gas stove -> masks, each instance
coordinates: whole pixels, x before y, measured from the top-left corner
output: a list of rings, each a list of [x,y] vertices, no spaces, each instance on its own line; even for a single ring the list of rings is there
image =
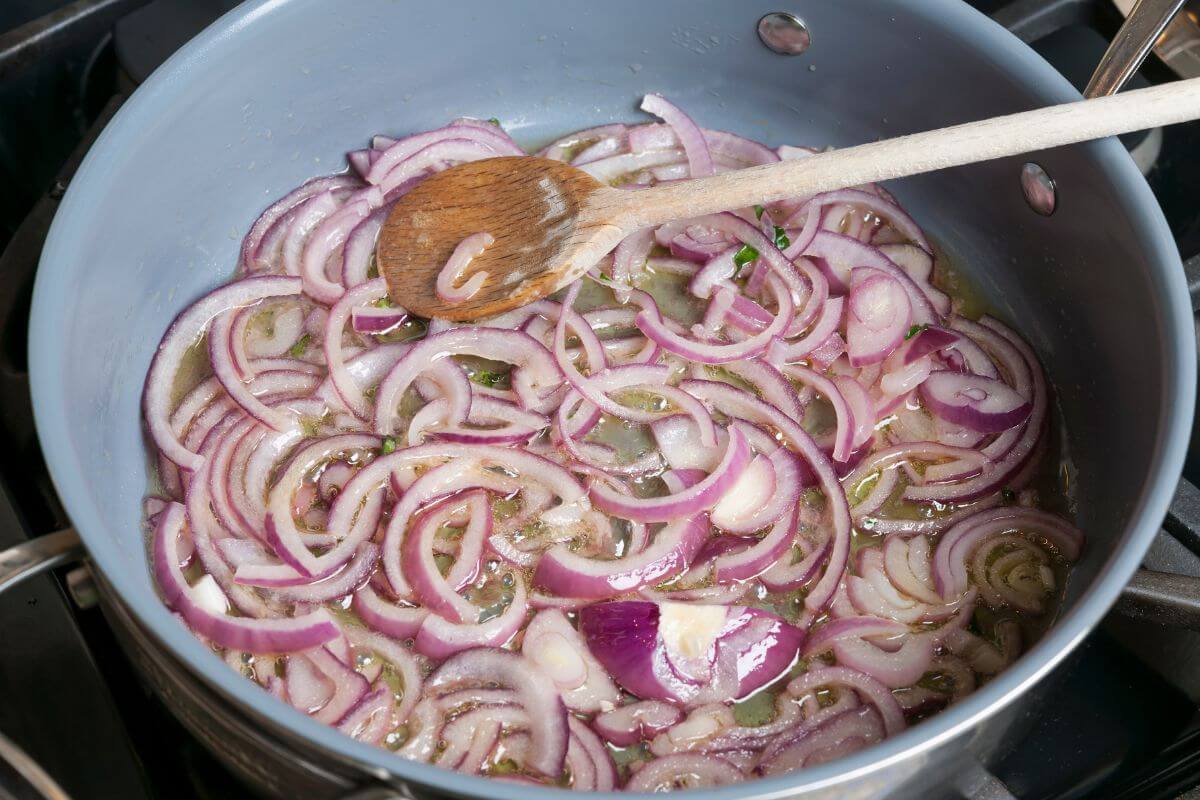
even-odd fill
[[[34,432],[25,353],[30,295],[41,246],[59,199],[87,148],[131,91],[167,56],[236,2],[229,0],[7,0],[0,4],[0,183],[0,351],[0,548],[70,525],[50,483]],[[251,794],[192,738],[138,680],[99,611],[86,567],[30,580],[0,596],[0,757],[20,748],[77,800],[97,798],[234,798]],[[972,797],[1023,800],[1200,798],[1200,670],[1200,633],[1148,623],[1114,611],[1063,666],[1025,741],[977,782]],[[1082,88],[1132,0],[972,0],[975,6],[1015,32]],[[1124,139],[1163,207],[1186,264],[1194,309],[1200,308],[1200,126],[1195,122]],[[1200,430],[1197,426],[1178,495],[1144,566],[1160,572],[1200,576]],[[1169,31],[1134,81],[1143,85],[1200,73],[1200,26],[1194,13]],[[1,757],[0,799],[36,797]]]

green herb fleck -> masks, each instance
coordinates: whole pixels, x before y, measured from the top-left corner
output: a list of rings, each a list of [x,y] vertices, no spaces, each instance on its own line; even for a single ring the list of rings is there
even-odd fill
[[[1003,487],[1002,492],[1001,491],[1004,502],[1009,503],[1014,502],[1016,498],[1016,493],[1009,487]]]
[[[488,119],[488,122],[497,127],[501,127],[500,119],[493,117]]]
[[[759,257],[759,252],[753,247],[749,245],[743,245],[734,256],[733,260],[737,268],[734,275],[736,278],[744,266],[750,263]]]
[[[294,358],[301,358],[306,351],[311,340],[311,334],[306,333],[289,348],[289,354]]]
[[[501,373],[487,370],[476,370],[470,376],[471,380],[479,384],[493,388],[505,382],[507,376]]]
[[[393,307],[393,304],[389,297],[385,296],[378,299],[372,304],[376,307],[381,308],[388,308]]]
[[[779,226],[774,226],[774,237],[776,246],[781,249],[786,249],[790,244],[790,239],[787,235],[785,229]]]
[[[397,444],[394,437],[388,436],[383,439],[381,448],[381,452],[385,455],[393,453],[397,449]]]
[[[906,341],[912,338],[922,331],[928,328],[928,323],[922,323],[911,326],[905,337]]]
[[[760,205],[754,205],[754,211],[757,219],[761,220],[763,214],[765,210],[764,206]]]

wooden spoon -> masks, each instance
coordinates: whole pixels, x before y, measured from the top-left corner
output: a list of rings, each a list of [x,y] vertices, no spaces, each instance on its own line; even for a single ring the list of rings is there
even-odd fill
[[[461,164],[427,178],[395,204],[381,231],[376,255],[392,301],[418,315],[458,321],[477,319],[501,313],[549,295],[583,275],[626,236],[638,230],[676,220],[968,164],[1200,118],[1200,77],[1188,80],[980,121],[692,180],[637,190],[616,189],[602,184],[583,171],[557,161],[533,157],[502,157]],[[479,292],[457,305],[443,302],[435,292],[435,279],[460,241],[480,231],[492,234],[495,243],[474,259],[459,283],[479,270],[489,273]]]

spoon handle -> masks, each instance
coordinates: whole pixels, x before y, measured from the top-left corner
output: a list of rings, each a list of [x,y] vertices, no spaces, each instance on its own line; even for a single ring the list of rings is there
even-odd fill
[[[754,167],[705,178],[633,191],[605,192],[601,202],[608,207],[603,214],[627,232],[675,220],[886,180],[1061,146],[1200,118],[1200,77],[1104,97],[1079,101],[954,126]]]

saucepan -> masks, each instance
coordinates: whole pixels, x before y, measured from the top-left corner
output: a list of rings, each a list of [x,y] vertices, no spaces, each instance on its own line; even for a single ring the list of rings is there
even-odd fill
[[[69,188],[45,246],[34,295],[30,358],[38,431],[52,475],[99,579],[108,615],[143,674],[191,729],[259,788],[278,795],[332,798],[368,786],[373,796],[525,798],[567,795],[451,773],[356,742],[282,704],[234,672],[177,621],[158,598],[148,567],[140,512],[149,469],[138,404],[144,374],[162,332],[179,307],[231,276],[241,233],[267,203],[310,175],[331,171],[349,147],[373,134],[425,130],[456,116],[499,117],[519,142],[537,146],[567,131],[633,116],[644,91],[663,92],[710,126],[768,142],[843,146],[1079,98],[1077,91],[1027,46],[960,0],[810,0],[541,2],[252,0],[228,14],[176,54],[140,88],[101,135]],[[1000,316],[1027,334],[1052,378],[1065,429],[1074,514],[1090,542],[1070,581],[1060,617],[1048,634],[1006,671],[963,701],[893,739],[821,767],[691,796],[698,798],[936,797],[966,792],[985,764],[1021,733],[1020,719],[1037,709],[1047,676],[1113,605],[1158,529],[1182,466],[1193,407],[1196,359],[1192,317],[1179,257],[1158,206],[1130,158],[1115,140],[1036,154],[1057,208],[1032,208],[1021,188],[1022,157],[893,182],[889,188]],[[790,35],[759,38],[758,21],[773,12]]]

